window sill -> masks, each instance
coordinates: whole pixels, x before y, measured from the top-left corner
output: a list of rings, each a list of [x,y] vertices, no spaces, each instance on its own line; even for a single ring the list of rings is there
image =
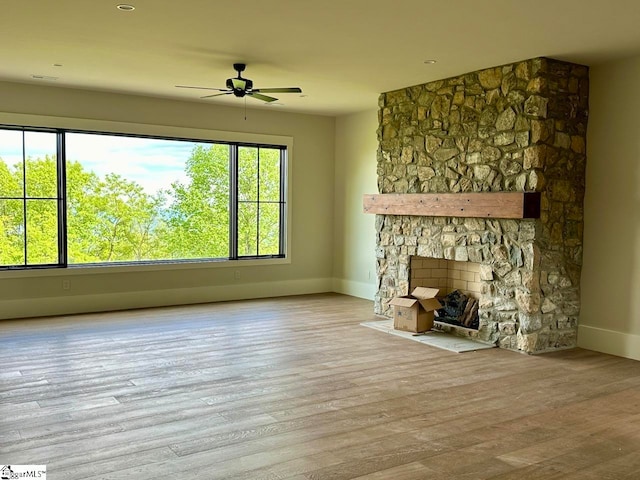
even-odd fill
[[[66,268],[42,268],[7,270],[0,270],[0,279],[40,277],[59,276],[70,276],[125,273],[170,271],[203,269],[236,268],[252,267],[291,264],[290,258],[285,258],[256,259],[246,260],[210,260],[173,262],[102,265],[73,265]]]

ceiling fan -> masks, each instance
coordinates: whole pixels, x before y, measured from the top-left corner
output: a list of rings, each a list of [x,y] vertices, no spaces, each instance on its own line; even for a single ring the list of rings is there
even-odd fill
[[[263,94],[266,93],[302,93],[301,89],[297,87],[271,88],[257,89],[253,88],[253,81],[242,77],[241,74],[245,69],[246,65],[241,63],[237,63],[232,66],[238,73],[237,77],[226,79],[226,89],[192,86],[176,85],[177,88],[184,88],[210,90],[223,92],[204,96],[199,98],[211,98],[213,97],[232,94],[237,97],[241,97],[248,96],[266,102],[272,102],[278,100],[277,98]]]

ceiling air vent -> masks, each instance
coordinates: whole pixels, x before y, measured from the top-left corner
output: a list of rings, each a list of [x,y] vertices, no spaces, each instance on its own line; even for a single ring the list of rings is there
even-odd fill
[[[35,75],[35,74],[31,76],[31,77],[36,80],[50,81],[54,81],[58,80],[59,77],[50,76],[44,75]]]

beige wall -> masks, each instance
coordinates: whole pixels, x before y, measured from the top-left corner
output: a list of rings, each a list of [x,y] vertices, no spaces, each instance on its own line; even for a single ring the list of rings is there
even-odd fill
[[[336,118],[289,114],[258,109],[249,111],[245,122],[242,109],[215,107],[200,103],[180,102],[114,94],[1,83],[0,114],[2,121],[20,114],[131,123],[170,130],[175,127],[196,128],[294,137],[292,196],[292,263],[283,265],[103,273],[70,276],[66,273],[21,274],[0,273],[0,318],[29,314],[81,311],[300,293],[333,290],[370,299],[375,293],[375,240],[374,217],[362,214],[361,194],[376,192],[377,110]],[[640,93],[635,86],[640,84],[640,57],[592,68],[588,141],[588,155],[581,312],[578,342],[580,346],[640,360],[640,175]],[[61,290],[61,278],[71,278],[71,289],[67,292]],[[240,280],[235,279],[235,270],[240,270]]]
[[[333,271],[334,281],[333,285],[334,291],[373,300],[376,291],[375,230],[375,216],[363,214],[362,198],[365,193],[377,193],[376,153],[377,149],[377,109],[337,118],[335,138],[335,205],[334,209],[335,221]]]
[[[0,272],[0,318],[159,305],[330,291],[332,287],[333,243],[334,150],[335,118],[285,113],[260,108],[247,110],[247,121],[242,108],[217,107],[205,102],[184,102],[126,95],[8,83],[0,83],[0,123],[9,123],[127,131],[179,136],[183,129],[198,129],[206,133],[212,131],[235,132],[288,137],[293,139],[291,178],[291,262],[272,265],[253,265],[241,262],[225,267],[220,266],[171,268],[111,268],[33,272]],[[69,279],[71,288],[67,291],[62,289],[62,279]]]
[[[591,71],[590,112],[588,130],[587,175],[585,209],[584,252],[582,278],[582,296],[578,344],[582,347],[640,360],[640,91],[637,87],[640,83],[640,57],[594,67]]]

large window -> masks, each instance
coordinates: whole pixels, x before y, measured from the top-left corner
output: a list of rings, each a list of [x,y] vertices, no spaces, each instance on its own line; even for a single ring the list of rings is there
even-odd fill
[[[68,131],[0,128],[0,268],[11,268],[143,262],[192,261],[202,259],[278,258],[285,256],[285,200],[286,146],[199,141]]]

